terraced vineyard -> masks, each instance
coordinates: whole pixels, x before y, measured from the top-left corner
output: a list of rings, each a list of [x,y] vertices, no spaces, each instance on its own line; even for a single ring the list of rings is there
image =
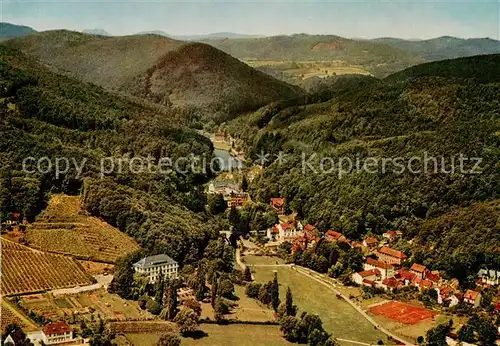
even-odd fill
[[[72,257],[38,251],[9,241],[2,238],[1,242],[2,246],[2,260],[1,264],[2,276],[2,282],[1,293],[4,295],[21,294],[25,293],[87,285],[94,283],[93,278],[87,274],[82,266]]]
[[[29,332],[37,330],[39,327],[32,321],[23,315],[18,311],[9,303],[4,299],[2,299],[1,304],[1,331],[3,332],[9,324],[16,324],[20,326],[25,332]]]
[[[113,263],[120,257],[139,248],[135,241],[130,237],[97,218],[88,216],[82,208],[79,196],[55,195],[51,199],[47,208],[27,230],[27,242],[32,247],[46,251],[63,254],[68,254],[83,259]]]

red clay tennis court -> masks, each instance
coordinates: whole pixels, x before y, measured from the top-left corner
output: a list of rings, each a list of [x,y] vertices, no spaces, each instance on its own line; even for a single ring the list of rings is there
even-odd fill
[[[410,305],[395,301],[392,301],[387,303],[370,308],[369,311],[374,314],[386,317],[395,321],[407,324],[414,324],[426,319],[434,317],[437,314],[423,308]]]

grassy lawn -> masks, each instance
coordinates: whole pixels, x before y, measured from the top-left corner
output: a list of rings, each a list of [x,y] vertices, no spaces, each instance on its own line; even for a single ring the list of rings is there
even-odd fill
[[[280,298],[284,299],[287,287],[290,286],[292,290],[294,301],[298,306],[300,311],[305,311],[318,314],[321,318],[324,324],[325,329],[333,334],[333,337],[341,338],[375,344],[380,340],[387,342],[387,338],[384,334],[377,330],[348,304],[344,301],[336,298],[334,292],[319,284],[315,281],[287,267],[254,267],[256,281],[263,283],[273,279],[273,270],[277,270],[280,287]]]
[[[259,256],[249,255],[247,256],[242,256],[242,260],[245,264],[252,265],[258,264],[265,265],[283,264],[285,263],[282,259],[278,257],[264,256]]]
[[[278,326],[252,325],[221,325],[203,324],[199,327],[208,335],[199,339],[187,338],[182,339],[181,345],[186,346],[194,346],[198,345],[209,346],[224,346],[228,345],[243,346],[265,345],[270,346],[292,345],[283,338]],[[159,334],[127,334],[126,339],[135,346],[150,346],[155,345],[159,338]]]

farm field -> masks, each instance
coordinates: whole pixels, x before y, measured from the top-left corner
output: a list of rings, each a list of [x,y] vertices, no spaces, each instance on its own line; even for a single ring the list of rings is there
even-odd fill
[[[1,304],[1,331],[4,331],[6,327],[10,324],[17,324],[26,332],[36,331],[39,327],[32,321],[27,317],[17,310],[12,305],[12,304],[4,299],[2,299]]]
[[[231,325],[202,324],[199,328],[208,335],[199,339],[187,338],[183,338],[181,344],[187,346],[224,346],[228,345],[241,346],[267,345],[271,346],[292,345],[283,338],[278,326],[256,325],[239,325],[235,324]],[[127,339],[135,346],[150,346],[155,344],[159,338],[159,334],[126,334]]]
[[[346,62],[340,60],[324,61],[298,61],[276,60],[244,60],[245,63],[254,68],[262,70],[272,70],[276,74],[280,74],[287,79],[304,80],[313,77],[317,77],[321,78],[347,74],[355,74],[370,75],[370,72],[361,66],[347,64]]]
[[[313,280],[297,272],[293,269],[288,267],[253,267],[256,282],[264,283],[272,279],[274,274],[273,271],[276,270],[278,275],[278,280],[280,284],[280,297],[285,297],[287,287],[290,286],[293,294],[294,300],[300,311],[305,311],[318,314],[322,319],[325,329],[329,332],[336,338],[340,338],[375,344],[380,340],[387,342],[387,336],[381,332],[374,329],[373,325],[367,321],[349,305],[344,301],[337,298],[333,292],[319,285]]]
[[[80,259],[113,263],[120,257],[139,248],[136,242],[130,237],[117,229],[95,217],[88,216],[82,208],[79,196],[53,195],[47,208],[41,214],[33,224],[29,225],[27,229],[26,240],[31,247],[50,252],[72,255]]]
[[[60,296],[54,296],[46,294],[40,294],[24,296],[21,299],[22,304],[27,308],[47,318],[55,321],[68,316],[74,316],[75,321],[90,320],[92,314],[94,315],[98,314],[104,319],[122,320],[129,319],[151,318],[153,317],[149,312],[140,309],[137,302],[124,300],[117,295],[111,294],[102,289],[94,291]]]
[[[11,242],[2,238],[1,242],[2,246],[2,260],[1,264],[2,276],[2,294],[6,295],[19,294],[79,286],[90,285],[94,283],[94,279],[86,273],[82,266],[75,260],[71,257],[34,250],[16,243]]]

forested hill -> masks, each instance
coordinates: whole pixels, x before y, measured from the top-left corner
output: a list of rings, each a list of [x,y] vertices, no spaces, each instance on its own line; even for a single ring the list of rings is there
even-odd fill
[[[327,102],[304,105],[277,103],[263,108],[249,116],[239,118],[227,124],[227,130],[240,139],[242,144],[255,160],[261,152],[277,155],[282,150],[285,154],[285,163],[269,162],[263,176],[252,185],[253,195],[258,200],[265,201],[274,196],[284,196],[291,206],[303,214],[307,222],[316,224],[323,230],[333,228],[357,240],[369,233],[381,234],[388,229],[399,228],[412,235],[421,221],[442,215],[456,208],[500,198],[500,168],[497,161],[500,155],[500,76],[497,72],[500,65],[500,55],[467,58],[422,65],[380,81],[366,79],[364,83],[351,83],[351,87],[336,94]],[[435,157],[439,165],[436,173],[432,165],[426,173],[413,174],[407,169],[401,173],[393,167],[382,173],[381,162],[383,158],[392,159],[399,158],[407,165],[411,157]],[[341,159],[361,162],[369,156],[379,162],[374,173],[342,167],[349,172],[339,176],[338,169],[328,173],[332,160],[338,165]],[[468,158],[481,158],[481,174],[442,173],[442,168],[449,173],[452,158],[457,161],[460,154]],[[304,164],[302,153],[307,160],[315,153],[317,158],[309,161],[318,170],[320,157],[332,158],[326,162],[326,173],[316,173]],[[450,242],[448,252],[465,250]],[[472,233],[483,231],[471,229]],[[474,74],[469,66],[479,73]]]
[[[188,43],[156,35],[142,35],[115,37],[91,35],[64,30],[48,31],[9,41],[9,45],[41,60],[57,72],[65,73],[85,81],[94,83],[109,89],[116,90],[146,99],[163,105],[189,109],[192,117],[203,121],[209,118],[223,118],[242,111],[253,110],[270,102],[295,97],[302,92],[299,88],[277,80],[210,46],[200,43]]]
[[[136,102],[124,97],[111,94],[101,87],[50,72],[36,61],[15,50],[0,45],[0,122],[0,213],[20,212],[31,219],[43,208],[49,193],[79,194],[84,187],[85,203],[88,210],[131,235],[148,251],[166,252],[182,262],[192,246],[191,256],[194,260],[218,228],[204,212],[203,184],[208,178],[206,174],[150,173],[133,174],[127,158],[151,156],[153,165],[160,156],[174,159],[191,154],[211,156],[213,148],[209,140],[177,122],[179,114]],[[101,177],[101,158],[123,159],[121,173],[116,162],[114,172]],[[54,170],[55,160],[64,157],[70,160],[69,170],[57,177]],[[41,166],[43,173],[36,170],[36,162],[28,161],[27,169],[37,171],[31,174],[22,171],[22,162],[26,157],[45,158]],[[75,162],[84,168],[78,177]],[[52,163],[52,169],[47,168],[47,159]]]
[[[397,48],[422,57],[427,61],[433,61],[478,55],[485,54],[491,54],[500,53],[500,41],[488,38],[477,38],[465,39],[447,36],[440,37],[426,40],[406,40],[394,38],[379,38],[370,41],[387,44]]]

